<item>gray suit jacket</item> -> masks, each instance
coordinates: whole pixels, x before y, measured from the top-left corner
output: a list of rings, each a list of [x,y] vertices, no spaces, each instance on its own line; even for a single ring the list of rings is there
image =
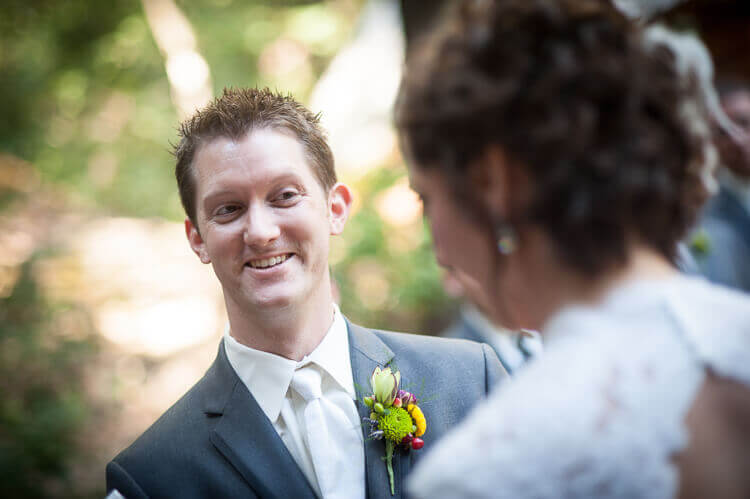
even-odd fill
[[[707,277],[710,281],[726,285],[750,293],[750,214],[732,194],[722,187],[717,195],[709,201],[704,211],[700,226],[708,237],[709,247],[707,254],[694,251],[694,257],[701,273]]]
[[[107,491],[115,488],[127,498],[159,497],[206,498],[212,497],[315,498],[314,492],[268,419],[228,362],[222,342],[216,359],[203,378],[164,414],[140,437],[106,466]],[[486,395],[495,384],[507,376],[490,346],[462,340],[452,340],[371,330],[347,322],[353,375],[358,394],[357,407],[362,417],[369,416],[369,410],[360,400],[369,390],[369,379],[376,366],[394,365],[401,373],[403,388],[416,394],[427,420],[424,449],[419,451],[395,452],[393,461],[396,495],[391,497],[385,463],[381,458],[385,454],[383,441],[368,440],[369,425],[364,424],[367,498],[403,497],[403,481],[412,465],[446,432],[465,416],[471,407]]]

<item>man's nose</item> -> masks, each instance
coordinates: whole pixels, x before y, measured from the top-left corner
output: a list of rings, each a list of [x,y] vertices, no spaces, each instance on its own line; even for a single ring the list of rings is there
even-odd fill
[[[251,207],[246,214],[245,228],[243,234],[244,243],[249,246],[264,246],[279,237],[280,233],[280,228],[272,213],[262,207]]]

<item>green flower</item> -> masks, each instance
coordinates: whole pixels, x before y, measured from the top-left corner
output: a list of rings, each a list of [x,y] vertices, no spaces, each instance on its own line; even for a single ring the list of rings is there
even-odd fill
[[[391,408],[388,413],[378,416],[378,428],[383,431],[383,437],[396,443],[400,443],[408,434],[412,432],[413,422],[411,417],[405,409],[401,408]]]
[[[711,250],[711,241],[707,233],[704,229],[701,229],[695,233],[694,233],[690,241],[690,249],[692,250],[693,254],[700,258],[708,256]]]
[[[371,384],[376,400],[385,406],[386,408],[391,406],[398,392],[400,381],[400,374],[397,370],[394,374],[388,366],[382,370],[377,366],[371,378]]]

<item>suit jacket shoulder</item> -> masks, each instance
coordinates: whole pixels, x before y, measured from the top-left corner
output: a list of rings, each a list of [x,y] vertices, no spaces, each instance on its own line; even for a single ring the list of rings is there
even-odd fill
[[[428,438],[433,441],[439,439],[445,431],[464,417],[475,403],[485,398],[490,391],[508,376],[493,349],[488,345],[461,339],[452,339],[368,329],[349,323],[354,379],[359,392],[370,393],[370,376],[375,366],[390,366],[400,371],[402,388],[413,393],[418,397],[420,406],[433,421],[432,431]],[[357,356],[369,358],[366,366],[358,361]],[[373,341],[363,346],[362,337],[367,338],[368,334]]]
[[[179,484],[189,477],[201,476],[202,480],[212,481],[221,478],[201,472],[206,458],[217,452],[206,437],[213,422],[204,412],[205,396],[211,392],[214,375],[212,371],[217,369],[215,363],[201,379],[163,414],[139,437],[108,464],[106,470],[108,491],[116,487],[126,498],[165,496],[180,490]]]
[[[124,450],[109,463],[106,470],[107,490],[116,489],[126,497],[293,497],[314,498],[313,491],[260,407],[228,363],[222,342],[216,359],[203,378],[169,409],[131,445]]]
[[[467,385],[476,385],[482,398],[489,393],[495,385],[508,376],[494,351],[488,344],[457,338],[445,338],[375,330],[375,334],[396,353],[395,363],[397,368],[402,364],[409,367],[413,366],[427,380],[441,379],[444,375],[461,377]]]

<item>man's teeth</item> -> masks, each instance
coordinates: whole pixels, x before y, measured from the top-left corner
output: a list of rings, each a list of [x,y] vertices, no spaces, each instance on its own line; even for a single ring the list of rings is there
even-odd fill
[[[282,255],[280,256],[273,257],[269,259],[264,259],[252,261],[249,262],[251,267],[256,268],[264,268],[276,265],[281,263],[288,259],[289,255]]]

